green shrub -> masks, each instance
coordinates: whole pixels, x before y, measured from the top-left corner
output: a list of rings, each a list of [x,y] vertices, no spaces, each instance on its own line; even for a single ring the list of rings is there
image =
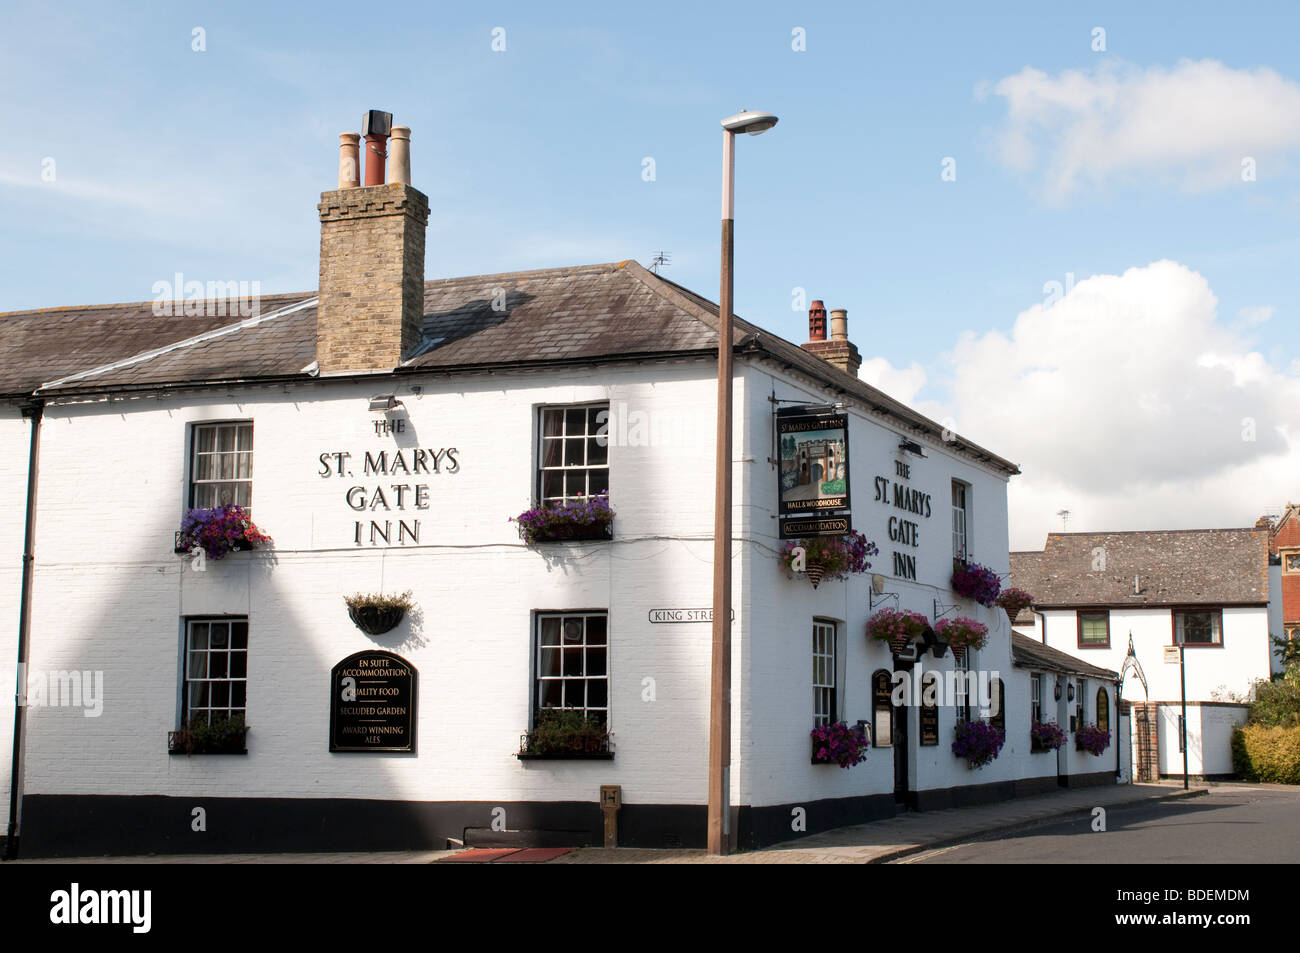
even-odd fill
[[[1251,705],[1248,721],[1253,724],[1274,727],[1300,727],[1300,662],[1292,662],[1283,676],[1273,681],[1258,680],[1255,684],[1255,700]]]
[[[1300,726],[1294,727],[1267,726],[1262,724],[1250,723],[1233,731],[1232,750],[1235,771],[1246,780],[1293,784],[1300,784]]]

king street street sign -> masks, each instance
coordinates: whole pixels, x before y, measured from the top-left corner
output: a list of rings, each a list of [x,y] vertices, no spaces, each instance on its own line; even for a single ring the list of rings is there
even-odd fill
[[[664,608],[649,610],[648,617],[651,624],[668,623],[681,623],[704,622],[711,623],[713,619],[713,608],[697,608],[693,609],[681,608]],[[730,614],[734,622],[734,609]]]

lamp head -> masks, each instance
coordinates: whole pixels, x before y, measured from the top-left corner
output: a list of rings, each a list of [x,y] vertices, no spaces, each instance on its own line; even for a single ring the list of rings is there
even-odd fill
[[[745,133],[751,135],[758,135],[774,127],[778,121],[778,117],[766,112],[745,110],[737,114],[726,118],[721,121],[722,127],[733,134]]]

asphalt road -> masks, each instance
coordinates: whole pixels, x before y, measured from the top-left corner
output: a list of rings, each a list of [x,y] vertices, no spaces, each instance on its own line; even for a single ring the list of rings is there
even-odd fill
[[[1092,817],[1050,823],[1017,834],[929,851],[901,859],[898,863],[949,864],[982,864],[1077,863],[1178,863],[1195,864],[1232,863],[1300,863],[1300,788],[1281,786],[1231,785],[1215,785],[1207,796],[1107,810],[1105,832],[1094,831]]]

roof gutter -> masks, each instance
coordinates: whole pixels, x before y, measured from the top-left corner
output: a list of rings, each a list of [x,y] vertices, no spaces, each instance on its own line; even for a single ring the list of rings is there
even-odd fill
[[[39,449],[44,402],[37,397],[22,407],[22,415],[31,422],[27,481],[25,538],[22,565],[15,704],[8,823],[4,855],[7,860],[18,856],[21,804],[22,762],[27,696],[27,663],[29,652],[32,585],[33,580]]]

